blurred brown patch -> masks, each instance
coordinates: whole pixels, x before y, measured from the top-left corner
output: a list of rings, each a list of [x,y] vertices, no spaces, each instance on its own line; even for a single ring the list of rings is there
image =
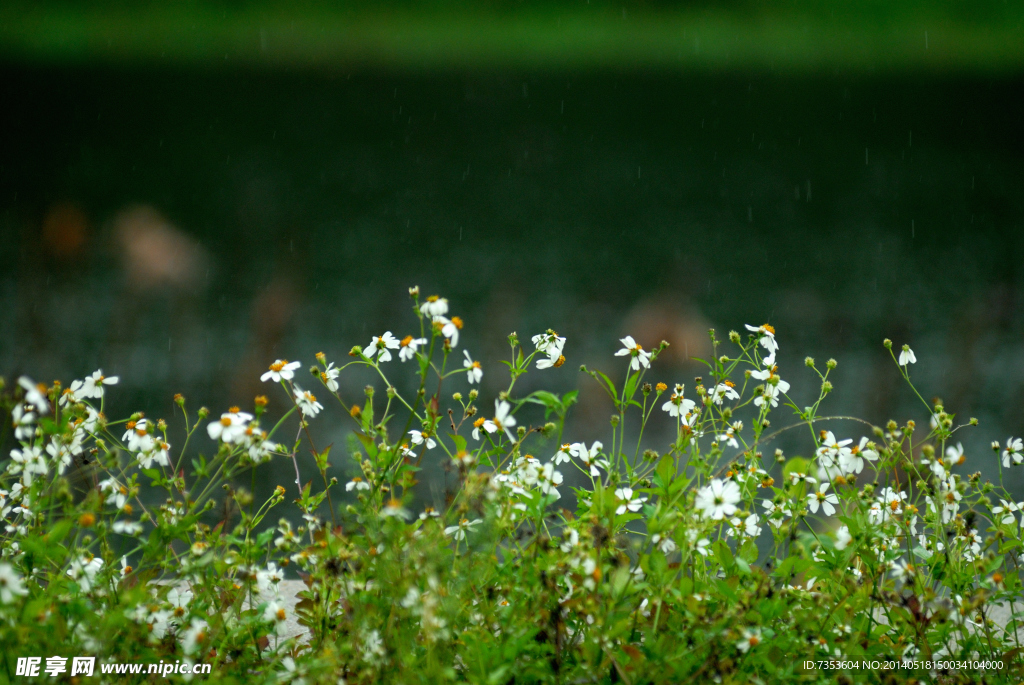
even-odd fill
[[[123,210],[114,218],[114,228],[123,252],[127,279],[130,287],[137,290],[151,290],[170,287],[180,289],[194,288],[200,286],[209,261],[208,256],[204,248],[174,225],[156,209],[147,205],[136,205]]]
[[[708,359],[712,352],[708,331],[712,325],[694,305],[681,301],[671,295],[657,295],[640,301],[627,313],[623,325],[623,332],[633,336],[646,350],[653,350],[663,339],[670,344],[660,359],[672,365],[688,364],[693,356]]]
[[[73,203],[58,203],[50,208],[43,219],[42,228],[42,240],[47,251],[53,256],[63,260],[70,260],[79,256],[87,241],[89,225],[88,219],[84,211]]]

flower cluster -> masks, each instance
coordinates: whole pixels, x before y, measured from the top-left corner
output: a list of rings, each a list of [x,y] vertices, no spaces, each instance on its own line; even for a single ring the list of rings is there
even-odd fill
[[[1021,566],[1024,562],[1024,503],[1002,486],[1002,471],[1024,465],[1024,441],[1013,436],[984,457],[963,446],[955,416],[938,401],[926,403],[927,433],[910,420],[878,426],[823,415],[836,363],[804,362],[819,390],[807,407],[793,402],[774,328],[767,323],[729,334],[729,348],[711,332],[714,355],[693,388],[649,380],[667,343],[645,346],[625,335],[607,372],[580,367],[588,386],[606,394],[612,410],[608,432],[589,438],[566,420],[579,392],[518,391],[517,380],[527,373],[569,375],[567,339],[550,330],[530,336],[531,350],[510,335],[509,383],[501,385],[460,342],[463,319],[449,315],[449,300],[411,290],[413,323],[350,348],[347,362],[320,352],[300,385],[301,362],[277,359],[261,377],[269,390],[244,411],[236,406],[213,417],[176,396],[185,438],[172,450],[167,421],[135,413],[118,421],[106,418],[104,405],[118,378],[98,372],[69,384],[40,385],[24,377],[1,395],[14,442],[0,478],[0,636],[11,653],[53,653],[60,645],[102,655],[212,663],[218,678],[282,683],[345,682],[602,682],[606,681],[831,682],[832,672],[802,670],[802,662],[860,653],[872,658],[901,659],[922,680],[957,675],[917,664],[987,654],[1010,670],[1021,668]],[[317,442],[313,424],[334,416],[353,433],[347,461]],[[258,499],[256,484],[269,460],[296,477]],[[772,440],[788,429],[799,429],[805,457],[785,454]],[[907,382],[916,357],[907,345],[897,356],[886,340],[895,367]],[[1001,474],[999,486],[961,468],[984,459]],[[274,522],[269,514],[288,499],[295,506]],[[355,370],[371,373],[377,384],[357,386]],[[410,384],[389,377],[397,371],[412,374]]]

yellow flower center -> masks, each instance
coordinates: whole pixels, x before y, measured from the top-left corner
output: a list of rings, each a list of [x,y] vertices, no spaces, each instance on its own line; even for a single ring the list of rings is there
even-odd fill
[[[413,336],[411,335],[407,335],[400,343],[401,347],[407,347],[413,340]]]
[[[461,330],[464,325],[463,320],[457,316],[453,316],[451,319],[452,324],[454,324],[456,328]]]

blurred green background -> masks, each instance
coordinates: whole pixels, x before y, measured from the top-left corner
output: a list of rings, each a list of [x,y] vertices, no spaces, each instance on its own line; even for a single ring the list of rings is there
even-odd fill
[[[569,337],[566,366],[524,382],[585,390],[569,440],[601,438],[610,410],[577,371],[580,362],[612,371],[616,338],[629,332],[647,346],[669,339],[672,353],[653,379],[691,384],[700,368],[687,357],[707,355],[706,331],[769,321],[780,331],[782,372],[801,401],[816,388],[803,356],[840,361],[832,409],[877,421],[925,417],[879,342],[911,343],[920,361],[912,371],[925,397],[943,396],[948,410],[981,418],[981,427],[964,436],[972,470],[996,474],[988,442],[1024,432],[1024,345],[1022,339],[1024,179],[1024,2],[585,2],[433,2],[7,2],[0,6],[0,63],[4,86],[0,164],[0,370],[67,382],[99,367],[122,378],[110,413],[138,410],[170,418],[174,391],[216,409],[250,403],[267,363],[280,356],[309,363],[320,349],[333,359],[383,331],[412,332],[405,291],[410,284],[448,296],[467,324],[463,345],[485,362],[502,353],[510,330],[524,337],[550,326]],[[485,366],[484,398],[503,387],[498,364]],[[337,412],[317,426],[330,440],[344,440]],[[356,375],[341,390],[356,397],[367,379]]]

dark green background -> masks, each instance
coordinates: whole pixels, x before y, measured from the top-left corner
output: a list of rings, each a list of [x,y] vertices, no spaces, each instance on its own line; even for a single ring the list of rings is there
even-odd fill
[[[597,395],[576,370],[582,362],[612,370],[616,337],[631,332],[647,346],[668,335],[683,351],[651,379],[692,384],[697,367],[681,359],[700,350],[700,331],[771,321],[780,332],[782,372],[803,400],[814,386],[803,356],[840,361],[833,408],[872,419],[926,420],[880,345],[882,337],[912,344],[920,361],[912,370],[925,397],[942,396],[950,410],[983,420],[965,439],[973,469],[995,474],[988,441],[1024,432],[1022,330],[1022,71],[1019,3],[962,4],[855,3],[836,14],[829,3],[549,4],[508,2],[484,5],[412,4],[279,6],[225,3],[176,4],[174,22],[159,5],[9,5],[0,14],[4,97],[0,165],[0,366],[5,374],[70,379],[100,367],[123,378],[112,407],[170,417],[174,391],[215,408],[250,402],[265,364],[279,356],[310,362],[318,349],[335,358],[385,329],[412,332],[404,291],[409,284],[446,295],[467,322],[464,345],[485,361],[503,353],[508,331],[527,335],[550,326],[569,336],[566,367],[524,380]],[[193,276],[178,286],[143,288],[129,279],[116,217],[137,204],[157,212],[203,256]],[[57,207],[73,207],[84,220],[84,243],[63,253],[41,229]],[[569,439],[588,439],[606,427],[607,407],[585,399]],[[485,398],[502,388],[499,366],[486,365]],[[366,378],[356,377],[342,391],[357,397]],[[919,35],[913,52],[890,37]],[[464,27],[490,26],[490,41]],[[785,38],[791,29],[809,37],[799,44]],[[689,39],[704,30],[701,53]]]

